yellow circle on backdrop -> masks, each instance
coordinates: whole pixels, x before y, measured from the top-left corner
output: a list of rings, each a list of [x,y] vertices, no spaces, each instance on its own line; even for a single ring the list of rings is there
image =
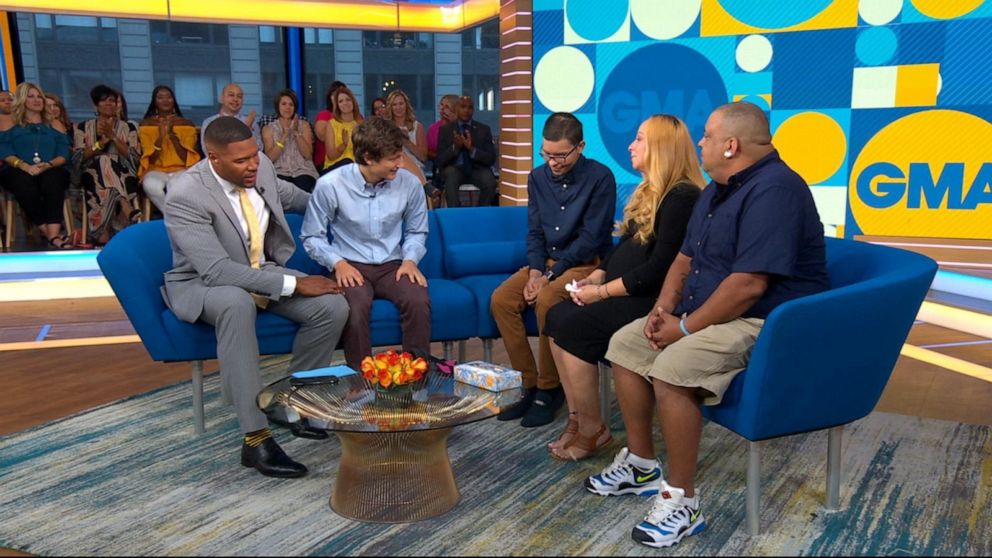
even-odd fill
[[[827,115],[817,112],[803,112],[791,116],[779,126],[774,135],[773,142],[782,159],[811,185],[822,183],[836,173],[843,162],[847,148],[846,136],[840,125]]]
[[[936,19],[949,19],[956,18],[969,13],[978,8],[985,0],[910,0],[918,11],[927,16]]]
[[[989,155],[989,147],[992,143],[992,124],[976,115],[950,110],[931,110],[908,115],[885,126],[869,140],[852,165],[848,191],[850,209],[857,224],[865,235],[987,239],[992,234],[992,187],[987,183],[992,175],[992,159]]]

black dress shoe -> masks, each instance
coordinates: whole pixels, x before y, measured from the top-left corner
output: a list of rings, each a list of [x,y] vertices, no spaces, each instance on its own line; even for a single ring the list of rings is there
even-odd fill
[[[321,430],[310,427],[310,426],[306,418],[302,418],[300,422],[292,423],[289,426],[291,432],[295,436],[308,439],[320,440],[329,439],[329,433],[325,430]]]
[[[534,399],[537,388],[533,387],[534,388],[525,388],[523,391],[524,395],[522,400],[518,404],[503,411],[497,415],[497,420],[502,421],[507,421],[519,419],[528,411]]]
[[[563,403],[565,398],[563,389],[560,386],[550,390],[538,390],[535,395],[533,403],[523,417],[521,421],[521,426],[526,427],[536,427],[545,425],[551,423],[554,419],[556,413]]]
[[[304,476],[308,471],[305,466],[290,459],[273,438],[269,438],[256,448],[243,444],[242,449],[241,464],[246,467],[253,467],[265,476],[284,478],[294,478]]]

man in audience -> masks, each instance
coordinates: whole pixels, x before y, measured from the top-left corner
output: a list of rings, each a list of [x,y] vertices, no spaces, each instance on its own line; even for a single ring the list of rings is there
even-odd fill
[[[189,322],[203,321],[215,326],[221,379],[233,401],[243,437],[241,464],[273,477],[301,477],[308,471],[305,466],[290,459],[273,439],[266,418],[256,405],[256,396],[263,387],[259,367],[259,350],[255,331],[256,313],[263,309],[301,324],[294,343],[290,372],[327,366],[347,320],[348,306],[335,281],[322,276],[308,276],[284,266],[296,249],[293,236],[284,216],[285,211],[303,212],[310,195],[277,177],[272,163],[259,152],[250,128],[238,118],[224,116],[214,120],[203,132],[207,157],[170,182],[165,203],[165,221],[174,252],[174,268],[166,273],[164,292],[165,301],[180,319]]]
[[[823,230],[808,184],[781,160],[771,143],[768,119],[758,106],[740,101],[718,107],[708,118],[700,145],[702,166],[712,179],[695,206],[680,253],[671,265],[654,309],[647,317],[632,322],[613,335],[606,357],[612,362],[616,388],[628,435],[628,444],[608,468],[586,480],[586,489],[600,495],[659,493],[645,519],[632,529],[633,540],[652,547],[668,547],[705,529],[695,479],[702,424],[701,404],[717,405],[736,374],[743,370],[766,317],[778,304],[828,288]],[[652,407],[657,410],[668,459],[668,480],[663,479],[652,441]]]
[[[0,115],[10,115],[12,110],[13,100],[13,96],[9,91],[5,90],[0,90]]]
[[[490,166],[495,162],[495,152],[491,131],[488,126],[473,120],[474,106],[471,97],[461,96],[458,101],[456,112],[457,120],[440,128],[435,163],[440,172],[448,207],[460,207],[459,188],[461,184],[470,183],[479,188],[478,206],[493,206],[496,201],[496,179]]]
[[[218,114],[206,118],[201,125],[201,149],[206,152],[204,137],[206,128],[216,119],[222,116],[231,116],[242,120],[252,131],[253,136],[260,151],[264,149],[260,131],[259,124],[256,120],[256,112],[253,108],[247,115],[240,114],[244,104],[244,94],[242,88],[234,83],[230,83],[223,88],[220,99],[220,108]]]
[[[543,333],[547,312],[554,305],[570,297],[564,286],[573,280],[584,279],[610,250],[616,199],[616,186],[613,174],[607,167],[582,155],[584,147],[582,124],[574,115],[556,112],[548,118],[543,129],[542,156],[547,162],[532,171],[528,178],[528,225],[527,248],[528,264],[502,283],[492,294],[491,308],[513,368],[522,372],[525,395],[521,404],[499,415],[499,420],[512,420],[522,417],[521,426],[534,427],[550,423],[565,399],[548,340]],[[533,306],[536,312],[539,331],[539,361],[535,363],[524,326],[523,313],[528,306]]]
[[[430,304],[426,280],[417,265],[426,253],[428,223],[426,202],[420,182],[411,172],[401,168],[405,135],[391,120],[372,118],[359,124],[354,130],[352,141],[356,162],[335,169],[319,179],[309,204],[301,233],[303,244],[310,257],[332,271],[351,307],[344,339],[345,358],[349,366],[358,371],[362,358],[371,354],[370,316],[374,296],[394,302],[400,311],[403,349],[417,355],[428,356],[431,331]]]

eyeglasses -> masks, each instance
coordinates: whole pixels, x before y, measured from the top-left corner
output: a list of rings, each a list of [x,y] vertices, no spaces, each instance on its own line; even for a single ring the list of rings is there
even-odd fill
[[[550,154],[541,149],[539,155],[546,161],[553,161],[559,164],[564,164],[570,155],[576,150],[578,146],[576,145],[570,150],[564,154]]]

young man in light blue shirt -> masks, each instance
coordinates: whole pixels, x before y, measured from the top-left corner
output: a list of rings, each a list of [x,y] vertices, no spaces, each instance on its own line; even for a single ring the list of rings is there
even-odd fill
[[[413,174],[401,168],[405,135],[394,123],[380,118],[371,118],[358,125],[354,130],[352,140],[356,162],[339,168],[319,178],[310,200],[301,233],[304,248],[310,257],[333,272],[350,306],[349,318],[344,331],[344,347],[347,364],[357,371],[363,357],[371,355],[370,315],[373,297],[392,301],[400,311],[404,351],[428,356],[430,339],[430,304],[426,280],[417,265],[425,254],[428,229],[427,207],[423,187]]]

